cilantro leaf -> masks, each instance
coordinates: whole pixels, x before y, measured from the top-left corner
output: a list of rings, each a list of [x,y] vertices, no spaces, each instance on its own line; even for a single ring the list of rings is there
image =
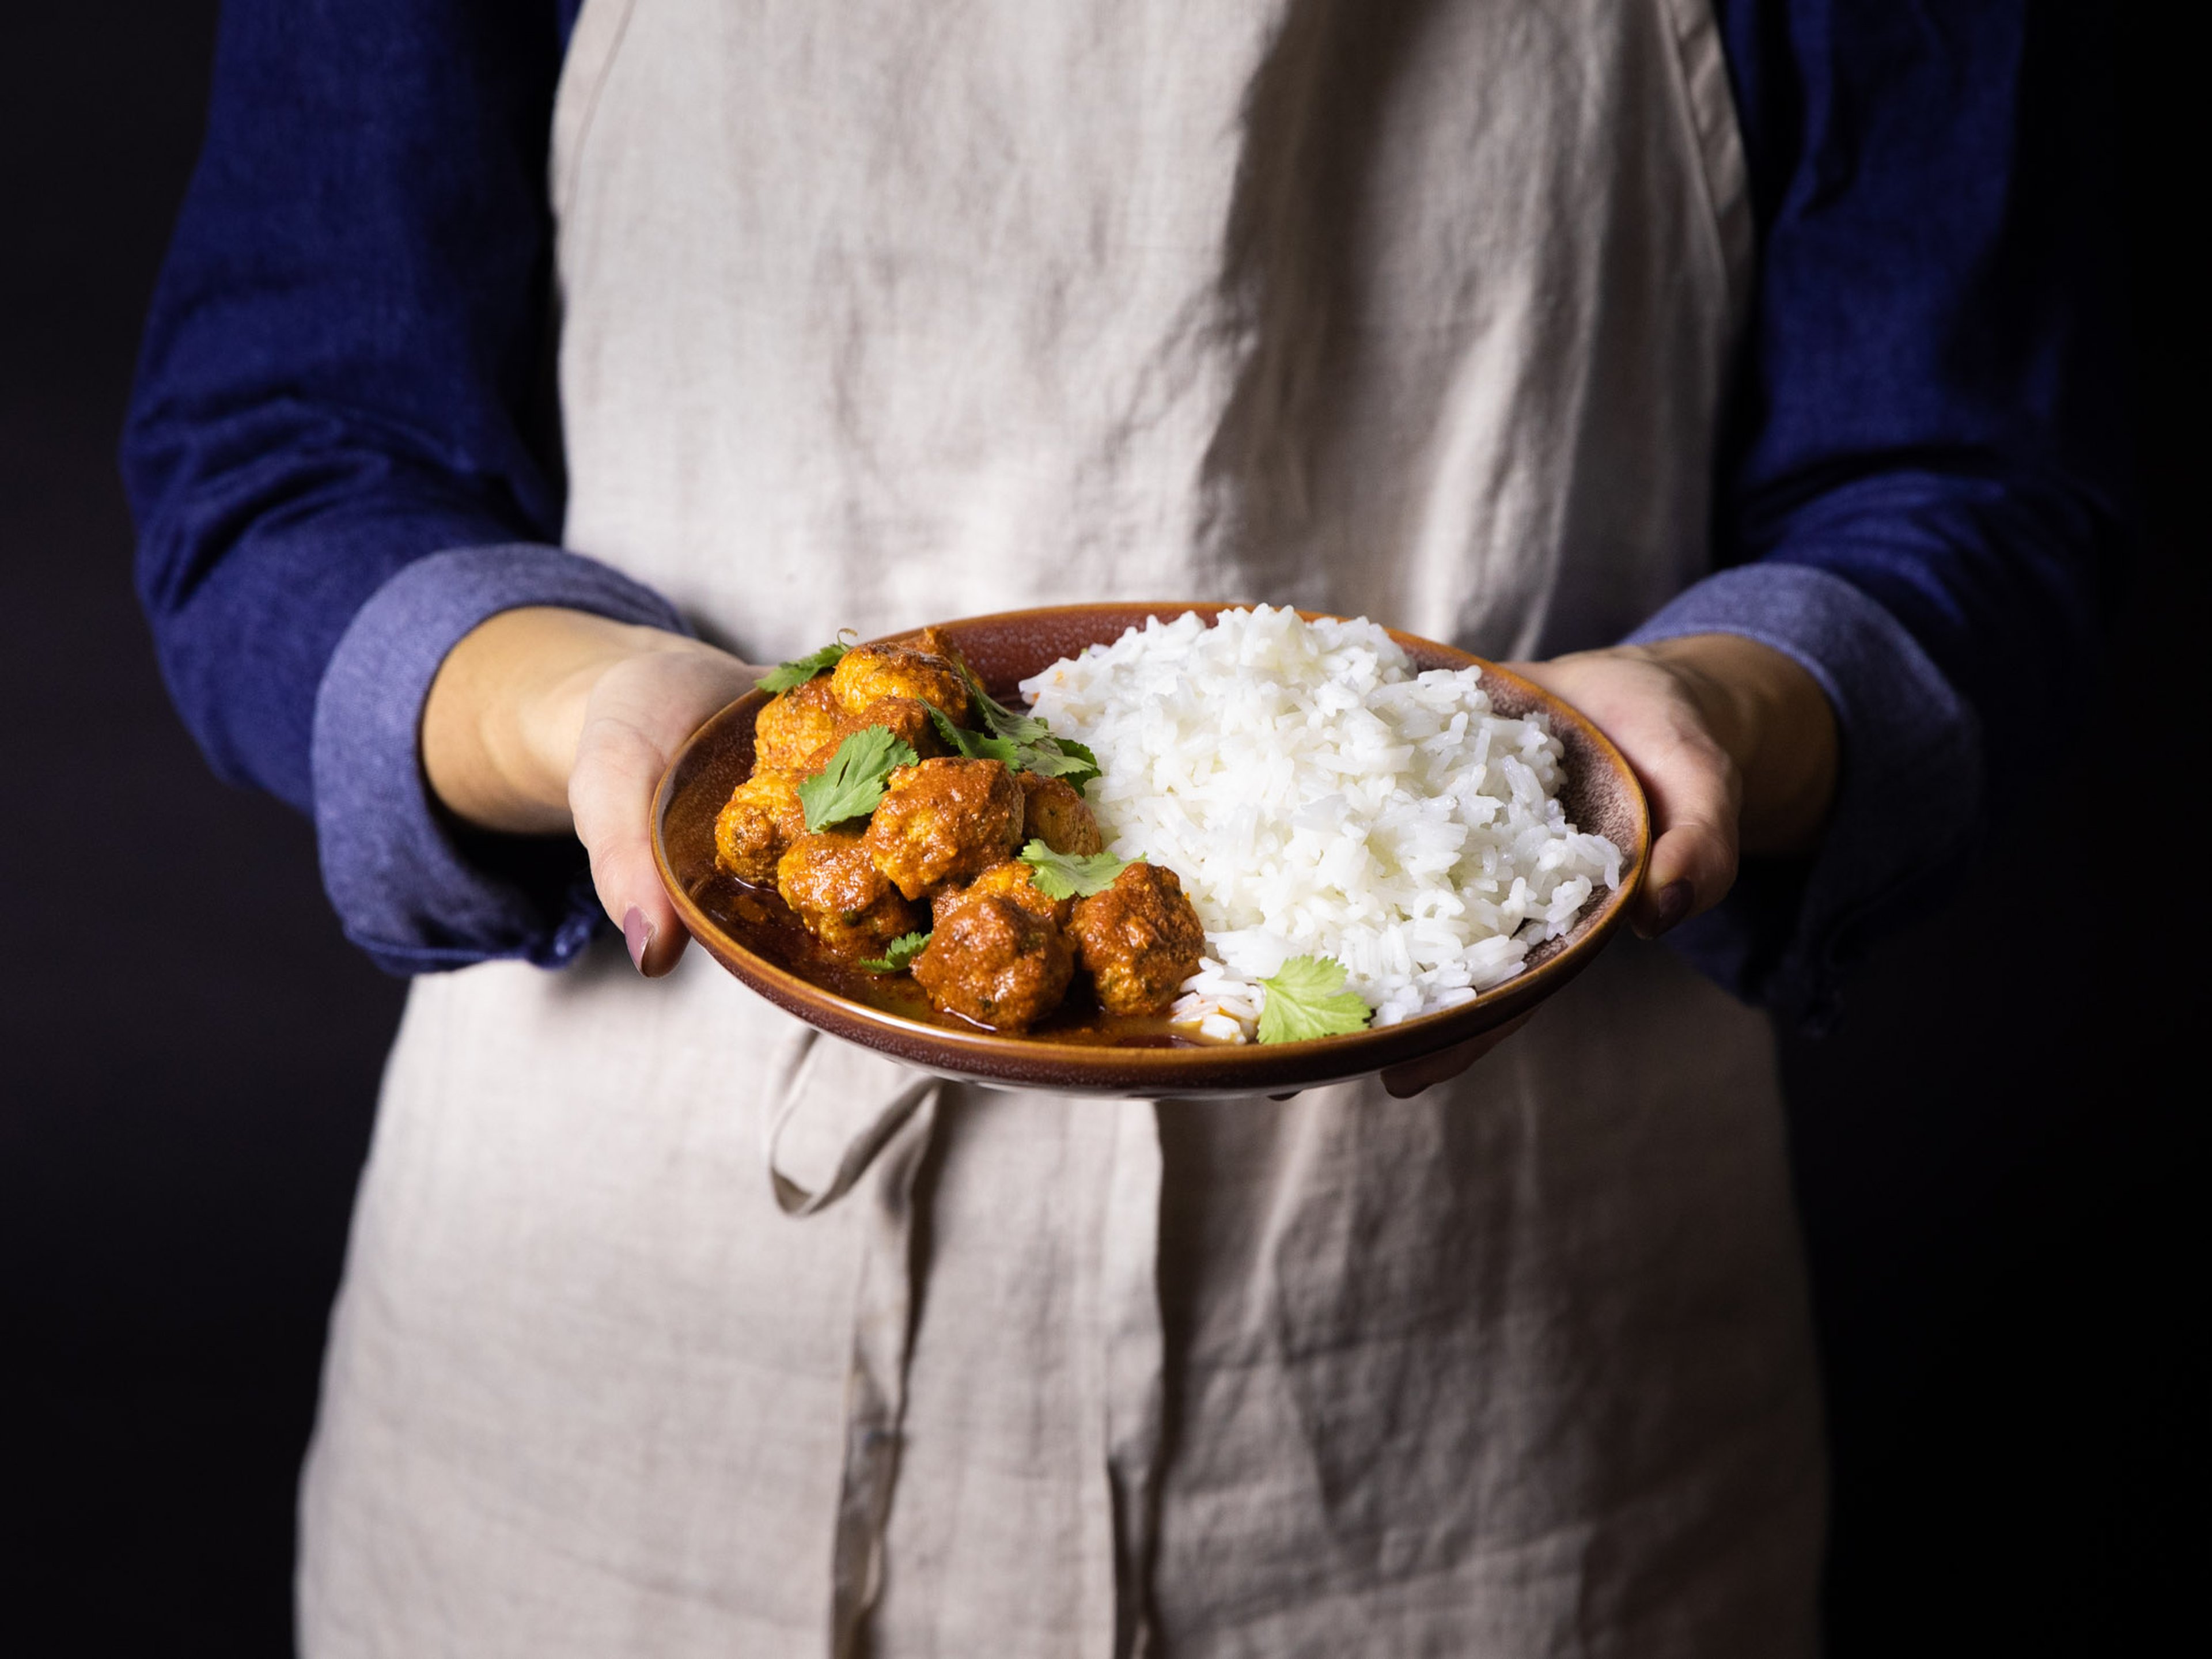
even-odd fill
[[[808,830],[813,831],[872,812],[883,798],[885,782],[893,769],[918,763],[915,750],[885,726],[872,726],[845,738],[827,768],[799,782],[797,791]]]
[[[1106,853],[1087,855],[1062,854],[1051,849],[1042,840],[1032,839],[1023,848],[1018,857],[1032,866],[1034,885],[1048,898],[1090,897],[1106,890],[1129,863]]]
[[[1048,725],[1035,716],[1012,711],[992,697],[964,662],[956,660],[955,666],[965,683],[976,715],[991,732],[1023,745],[1050,738]]]
[[[936,705],[925,703],[933,724],[941,738],[959,755],[968,759],[987,758],[998,760],[1018,770],[1019,754],[1016,745],[1006,738],[982,735],[957,726]]]
[[[1331,957],[1301,956],[1286,960],[1276,975],[1261,981],[1266,992],[1256,1036],[1261,1043],[1295,1042],[1356,1031],[1367,1026],[1372,1012],[1358,993],[1345,988],[1346,972],[1342,965]]]
[[[963,754],[1000,759],[1014,769],[1062,778],[1079,793],[1090,781],[1102,775],[1094,753],[1087,746],[1071,739],[1054,738],[1047,723],[1036,716],[1011,710],[991,696],[965,663],[956,659],[953,663],[966,684],[974,711],[993,737],[985,738],[951,739]]]
[[[892,973],[904,970],[929,943],[932,934],[927,932],[917,932],[906,934],[892,941],[888,946],[883,957],[863,960],[860,965],[878,973]]]
[[[775,695],[792,690],[834,668],[850,648],[840,642],[834,641],[811,654],[783,663],[756,682],[756,688]]]
[[[1022,769],[1043,775],[1061,777],[1079,793],[1090,781],[1103,774],[1091,749],[1072,739],[1051,739],[1021,750]]]

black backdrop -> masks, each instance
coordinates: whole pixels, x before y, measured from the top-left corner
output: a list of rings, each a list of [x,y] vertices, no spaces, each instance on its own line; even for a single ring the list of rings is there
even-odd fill
[[[0,893],[15,941],[0,963],[0,1641],[9,1653],[277,1655],[288,1650],[293,1478],[311,1419],[319,1349],[381,1059],[403,994],[346,948],[320,899],[308,830],[283,808],[213,781],[166,705],[129,587],[131,533],[112,459],[142,309],[197,143],[215,7],[206,0],[73,0],[10,15],[10,93],[0,106]],[[2093,884],[2062,825],[2012,831],[1948,913],[1880,953],[1836,1038],[1784,1043],[1796,1158],[1828,1377],[1837,1483],[1828,1617],[1837,1655],[2144,1653],[2203,1558],[2202,1523],[2181,1518],[2197,1486],[2201,1373],[2183,1371],[2184,1331],[2202,1339],[2201,1293],[2185,1278],[2203,1087],[2166,1074],[2189,1055],[2200,905],[2143,872]],[[2166,841],[2179,799],[2159,776],[2202,750],[2179,713],[2196,611],[2180,590],[2202,313],[2185,248],[2190,203],[2202,204],[2178,65],[2140,24],[2124,64],[2141,429],[2151,539],[2110,679],[2053,687],[2102,711],[2054,782],[2092,768],[2130,805],[2130,844]],[[2067,971],[2035,965],[2050,944],[2021,895],[2056,884],[2094,914]]]

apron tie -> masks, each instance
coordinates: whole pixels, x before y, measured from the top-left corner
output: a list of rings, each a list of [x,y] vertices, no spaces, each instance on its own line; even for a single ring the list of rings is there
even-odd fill
[[[915,1111],[942,1086],[942,1079],[808,1030],[787,1050],[779,1085],[770,1096],[778,1102],[767,1123],[763,1139],[763,1162],[775,1203],[783,1214],[800,1218],[821,1212],[846,1195]]]
[[[811,1216],[837,1202],[850,1191],[889,1143],[941,1085],[939,1079],[916,1073],[914,1080],[883,1104],[862,1128],[848,1139],[829,1180],[817,1190],[811,1190],[784,1172],[778,1161],[785,1130],[804,1101],[803,1096],[787,1098],[777,1109],[768,1127],[763,1143],[764,1159],[775,1202],[783,1214],[798,1218]]]
[[[1095,1297],[1097,1376],[1111,1549],[1102,1555],[1112,1573],[1110,1631],[1112,1659],[1146,1659],[1156,1650],[1149,1589],[1158,1522],[1159,1463],[1163,1448],[1164,1335],[1158,1284],[1159,1226],[1164,1164],[1157,1102],[1133,1098],[1093,1105],[1109,1127],[1103,1222],[1098,1236]]]
[[[916,1172],[927,1155],[936,1115],[939,1080],[929,1078],[913,1104],[896,1113],[894,1125],[872,1139],[873,1149],[887,1147],[866,1218],[845,1408],[844,1457],[833,1545],[830,1652],[839,1659],[858,1651],[865,1619],[875,1602],[882,1580],[884,1539],[897,1472],[915,1289],[911,1244]],[[840,1189],[835,1183],[815,1204],[827,1204]],[[873,1150],[846,1161],[865,1168]]]
[[[882,1164],[860,1223],[862,1235],[844,1413],[843,1461],[832,1549],[830,1651],[838,1659],[854,1652],[880,1586],[884,1534],[896,1475],[915,1285],[911,1241],[915,1177],[930,1146],[943,1080],[810,1031],[788,1052],[775,1109],[763,1134],[763,1158],[775,1201],[784,1214],[798,1219],[816,1216],[848,1195],[872,1166]]]

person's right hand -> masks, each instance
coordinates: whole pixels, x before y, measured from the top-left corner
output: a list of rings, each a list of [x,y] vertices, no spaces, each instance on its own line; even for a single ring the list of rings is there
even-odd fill
[[[587,851],[598,898],[618,927],[641,972],[655,977],[672,969],[689,939],[661,884],[653,855],[650,818],[653,791],[678,748],[706,720],[751,688],[762,672],[694,639],[566,609],[532,606],[497,614],[471,632],[448,654],[432,685],[422,720],[421,754],[430,787],[449,811],[477,828],[515,834],[575,833]]]
[[[1735,879],[1739,854],[1798,855],[1812,851],[1830,808],[1839,767],[1836,717],[1818,683],[1790,656],[1747,637],[1717,633],[1583,653],[1510,667],[1574,706],[1606,732],[1633,768],[1650,801],[1653,837],[1647,881],[1628,915],[1638,933],[1654,938],[1722,901]],[[1382,1074],[1389,1092],[1404,1097],[1459,1074],[1526,1022],[1526,1014],[1495,1032]]]

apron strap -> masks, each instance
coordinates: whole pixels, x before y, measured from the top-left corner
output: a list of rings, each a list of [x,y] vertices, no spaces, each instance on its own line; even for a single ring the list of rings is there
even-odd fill
[[[799,1218],[817,1213],[846,1195],[907,1121],[941,1087],[941,1080],[929,1074],[908,1073],[909,1080],[880,1106],[867,1124],[848,1139],[829,1182],[815,1191],[786,1174],[779,1161],[786,1131],[810,1096],[803,1090],[789,1089],[769,1121],[763,1139],[763,1156],[774,1199],[783,1214]]]

